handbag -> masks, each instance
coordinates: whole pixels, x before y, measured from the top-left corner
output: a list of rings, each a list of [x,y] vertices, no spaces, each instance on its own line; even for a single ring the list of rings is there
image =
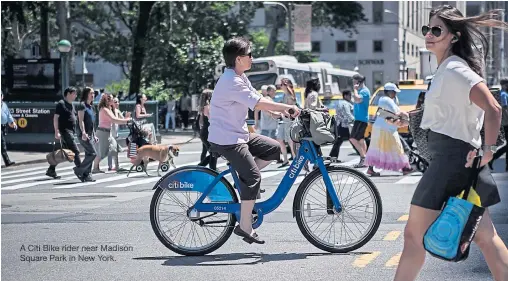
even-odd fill
[[[423,107],[418,109],[408,112],[409,116],[409,129],[416,145],[418,151],[418,155],[425,159],[428,163],[431,159],[431,156],[428,150],[428,143],[427,141],[428,129],[422,129],[420,126],[423,117],[424,109]]]
[[[475,190],[477,183],[480,170],[479,165],[481,160],[481,156],[477,156],[474,160],[469,177],[468,186],[463,192],[456,197],[450,197],[446,203],[440,214],[427,230],[424,236],[423,243],[425,250],[435,257],[446,261],[459,262],[467,259],[469,252],[471,242],[475,235],[483,215],[485,208],[481,206],[481,202],[479,197]]]
[[[67,161],[69,162],[73,162],[74,160],[75,154],[71,150],[63,148],[61,138],[60,141],[60,149],[56,150],[55,151],[56,146],[56,142],[54,143],[52,152],[47,154],[46,158],[49,164],[55,166],[59,164]]]

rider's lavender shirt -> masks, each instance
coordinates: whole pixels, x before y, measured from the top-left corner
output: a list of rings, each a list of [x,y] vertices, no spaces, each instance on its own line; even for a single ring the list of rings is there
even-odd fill
[[[220,145],[227,145],[245,143],[249,142],[249,133],[246,121],[248,114],[248,109],[253,110],[261,97],[253,87],[245,74],[239,75],[232,69],[226,68],[223,74],[219,79],[213,92],[210,106],[209,131],[208,141]]]

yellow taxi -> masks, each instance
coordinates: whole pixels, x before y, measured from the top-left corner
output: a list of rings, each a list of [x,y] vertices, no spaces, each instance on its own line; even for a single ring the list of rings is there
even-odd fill
[[[330,116],[335,116],[336,113],[335,110],[340,99],[341,101],[343,98],[341,94],[335,94],[333,95],[327,95],[329,96],[320,95],[319,98],[320,98],[323,105],[329,109],[329,112]]]
[[[422,80],[405,80],[403,81],[399,81],[398,86],[400,91],[397,95],[397,100],[401,111],[407,112],[415,109],[417,103],[418,97],[422,91],[426,93],[428,85]],[[370,102],[368,113],[369,113],[369,123],[365,133],[366,138],[370,136],[372,129],[372,125],[375,121],[376,113],[378,109],[378,103],[379,99],[384,93],[384,88],[380,86],[372,96]],[[398,129],[399,134],[404,137],[410,135],[408,127],[403,127]]]

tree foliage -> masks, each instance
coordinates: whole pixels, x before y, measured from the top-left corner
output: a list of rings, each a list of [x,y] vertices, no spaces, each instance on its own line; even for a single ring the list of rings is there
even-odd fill
[[[269,36],[261,31],[249,35],[249,25],[257,9],[263,7],[262,2],[227,1],[223,2],[187,1],[160,1],[143,4],[139,1],[97,1],[93,2],[81,1],[69,1],[71,33],[73,49],[88,52],[87,60],[103,60],[121,67],[127,80],[111,82],[107,87],[108,91],[138,92],[137,90],[150,92],[161,91],[161,98],[168,94],[163,89],[172,88],[176,94],[198,92],[207,87],[213,87],[215,68],[222,60],[222,47],[224,40],[236,36],[249,36],[254,43],[253,53],[255,57],[264,56],[272,46],[275,55],[287,54],[287,42],[271,42],[274,32]],[[357,23],[366,19],[358,2],[313,2],[313,25],[340,29],[352,34]],[[2,3],[2,27],[9,26],[19,31],[16,36],[9,35],[19,41],[24,34],[33,34],[39,29],[41,17],[41,5],[37,2],[25,2],[20,1]],[[55,4],[50,1],[47,7],[49,16],[49,41],[52,48],[58,40],[59,32],[55,22],[56,14]],[[2,40],[2,50],[3,54],[20,52],[20,44],[9,44],[7,40]],[[308,62],[317,60],[310,52],[294,52],[300,62]],[[276,15],[278,25],[284,25],[284,11]],[[311,2],[291,2],[295,4],[302,4]],[[130,88],[126,89],[126,81],[129,81]],[[197,55],[193,57],[193,49],[197,50]],[[276,9],[267,7],[267,10]]]

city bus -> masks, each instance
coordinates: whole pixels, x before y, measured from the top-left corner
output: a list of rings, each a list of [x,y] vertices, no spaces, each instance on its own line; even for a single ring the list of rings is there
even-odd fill
[[[353,82],[352,77],[358,72],[334,68],[332,64],[328,62],[299,63],[294,56],[272,56],[253,59],[253,63],[251,69],[245,72],[248,78],[255,89],[260,90],[263,85],[277,85],[280,81],[282,77],[287,77],[292,81],[295,89],[300,88],[305,89],[307,81],[313,78],[318,78],[321,84],[320,95],[336,95],[346,88],[352,89]],[[215,74],[215,80],[219,79],[225,68],[225,64],[221,63],[216,67]]]

